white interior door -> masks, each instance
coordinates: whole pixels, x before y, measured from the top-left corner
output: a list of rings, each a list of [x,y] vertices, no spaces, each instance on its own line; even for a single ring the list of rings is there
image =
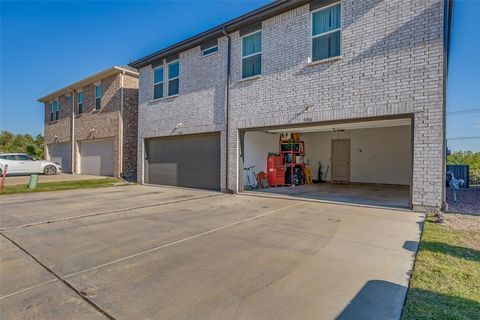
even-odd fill
[[[341,140],[332,140],[332,182],[337,183],[349,183],[350,179],[350,139],[343,139]]]

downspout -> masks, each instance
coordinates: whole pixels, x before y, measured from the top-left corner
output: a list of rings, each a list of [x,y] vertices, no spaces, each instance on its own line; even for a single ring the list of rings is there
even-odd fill
[[[224,27],[222,30],[223,35],[227,38],[227,71],[226,78],[225,101],[225,130],[226,134],[225,141],[225,157],[226,161],[225,170],[226,170],[225,177],[225,185],[226,191],[230,193],[234,193],[234,191],[229,188],[229,128],[229,112],[230,102],[229,104],[230,96],[230,90],[231,64],[231,38]]]
[[[444,39],[443,62],[443,99],[442,103],[443,119],[443,130],[442,175],[442,193],[441,210],[447,210],[448,206],[446,200],[446,176],[447,154],[447,148],[448,148],[446,136],[446,129],[447,101],[446,97],[447,93],[448,71],[451,43],[451,36],[453,24],[453,20],[454,0],[444,0]]]
[[[75,91],[71,89],[67,90],[71,93],[72,99],[72,110],[71,121],[71,164],[72,174],[75,175],[76,173],[76,163],[75,154],[76,156],[75,147]]]
[[[121,98],[120,110],[119,129],[119,169],[120,177],[122,178],[126,178],[122,176],[123,170],[123,132],[124,128],[123,128],[124,106],[124,78],[125,72],[124,70],[121,74],[121,92],[120,90]]]

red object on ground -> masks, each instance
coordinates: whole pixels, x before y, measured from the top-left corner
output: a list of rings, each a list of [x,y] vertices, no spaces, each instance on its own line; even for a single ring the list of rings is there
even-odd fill
[[[283,186],[285,183],[285,177],[284,156],[268,156],[267,159],[267,180],[270,186],[276,187],[277,186]]]
[[[8,168],[8,165],[5,165],[5,169],[4,167],[3,173],[0,184],[0,192],[4,191],[3,190],[3,189],[5,182],[7,172]]]

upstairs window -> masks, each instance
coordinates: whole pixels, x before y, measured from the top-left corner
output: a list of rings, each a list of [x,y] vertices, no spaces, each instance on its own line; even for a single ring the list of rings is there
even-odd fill
[[[102,89],[101,84],[97,84],[95,88],[95,109],[97,110],[101,109],[101,105]]]
[[[57,99],[55,102],[55,120],[58,120],[59,118],[59,102]]]
[[[316,11],[312,12],[312,60],[316,61],[338,56],[341,54],[341,6],[340,3],[321,8]]]
[[[78,95],[78,101],[77,112],[78,114],[82,114],[83,112],[83,92],[79,92]]]
[[[54,102],[50,102],[50,121],[54,121],[55,111],[54,106]]]
[[[262,34],[261,30],[242,37],[242,78],[246,78],[261,74],[261,62],[262,40]]]
[[[153,74],[154,80],[153,78],[154,86],[154,99],[159,99],[163,97],[164,71],[163,65],[162,67],[158,67],[154,69]]]
[[[206,50],[202,50],[202,55],[205,56],[218,52],[218,45],[208,48],[204,49]]]
[[[179,61],[178,60],[172,62],[168,64],[168,96],[177,95],[179,92]]]

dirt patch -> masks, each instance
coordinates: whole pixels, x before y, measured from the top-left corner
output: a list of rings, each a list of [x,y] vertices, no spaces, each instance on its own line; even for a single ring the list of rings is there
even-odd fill
[[[457,200],[456,204],[453,200],[453,191],[449,188],[447,188],[447,194],[448,212],[457,213],[462,213],[475,214],[480,215],[480,187],[473,187],[466,189],[460,189],[457,193]]]
[[[444,223],[445,226],[452,229],[462,231],[469,231],[476,232],[480,233],[480,216],[467,215],[459,214],[447,214]]]

